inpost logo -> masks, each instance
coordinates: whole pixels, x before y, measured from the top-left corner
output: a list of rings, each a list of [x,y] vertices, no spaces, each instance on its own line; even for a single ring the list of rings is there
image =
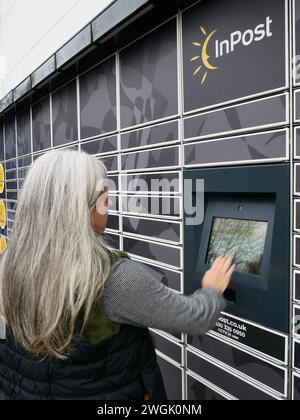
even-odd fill
[[[218,69],[217,63],[217,59],[223,55],[232,53],[239,44],[246,47],[252,44],[252,43],[261,41],[267,37],[272,37],[272,33],[271,28],[272,20],[269,16],[265,18],[265,22],[257,25],[254,29],[247,29],[243,32],[238,30],[231,33],[228,39],[221,40],[215,39],[218,28],[210,32],[204,27],[200,26],[201,35],[204,39],[197,40],[192,42],[193,46],[199,49],[199,52],[190,59],[190,61],[195,62],[196,66],[193,72],[193,76],[200,76],[202,86],[205,81],[209,71],[214,71]],[[209,46],[214,41],[214,45],[210,48],[214,51],[213,57],[209,56],[207,51]]]

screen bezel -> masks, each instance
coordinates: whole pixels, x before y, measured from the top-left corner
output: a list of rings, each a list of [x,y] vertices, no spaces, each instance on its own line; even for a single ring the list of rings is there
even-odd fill
[[[272,240],[274,220],[275,201],[275,197],[269,197],[249,196],[241,194],[209,194],[206,207],[202,235],[196,267],[196,272],[204,272],[208,270],[211,265],[206,263],[206,259],[214,218],[224,218],[250,220],[268,222],[265,240],[263,257],[261,263],[260,274],[234,272],[229,287],[234,288],[241,283],[249,287],[267,290],[268,286],[268,273],[271,256]],[[242,209],[238,210],[240,205],[242,205]]]

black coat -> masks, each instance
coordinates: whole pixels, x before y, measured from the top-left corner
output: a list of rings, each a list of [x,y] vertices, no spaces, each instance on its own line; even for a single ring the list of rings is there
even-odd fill
[[[50,361],[42,361],[23,350],[16,342],[8,330],[6,340],[0,340],[0,400],[13,399],[37,400],[42,399],[48,400],[65,399],[114,400],[143,400],[146,393],[153,399],[160,400],[167,399],[153,344],[148,329],[134,327],[127,325],[122,325],[118,333],[98,344],[92,344],[86,339],[77,344],[75,353],[64,361],[57,359]]]

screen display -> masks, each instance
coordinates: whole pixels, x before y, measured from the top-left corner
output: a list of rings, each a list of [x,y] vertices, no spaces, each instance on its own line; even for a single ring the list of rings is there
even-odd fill
[[[222,255],[231,256],[236,266],[235,271],[250,274],[259,275],[264,249],[268,222],[251,220],[214,217],[209,242],[206,263],[211,264],[217,256]]]

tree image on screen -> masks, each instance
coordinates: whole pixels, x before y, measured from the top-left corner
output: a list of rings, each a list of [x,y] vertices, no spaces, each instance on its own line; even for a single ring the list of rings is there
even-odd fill
[[[231,256],[236,266],[235,271],[251,274],[258,275],[260,272],[261,263],[263,255],[268,223],[263,221],[258,221],[238,219],[222,218],[214,218],[211,233],[206,261],[210,265],[218,255],[222,255]]]

